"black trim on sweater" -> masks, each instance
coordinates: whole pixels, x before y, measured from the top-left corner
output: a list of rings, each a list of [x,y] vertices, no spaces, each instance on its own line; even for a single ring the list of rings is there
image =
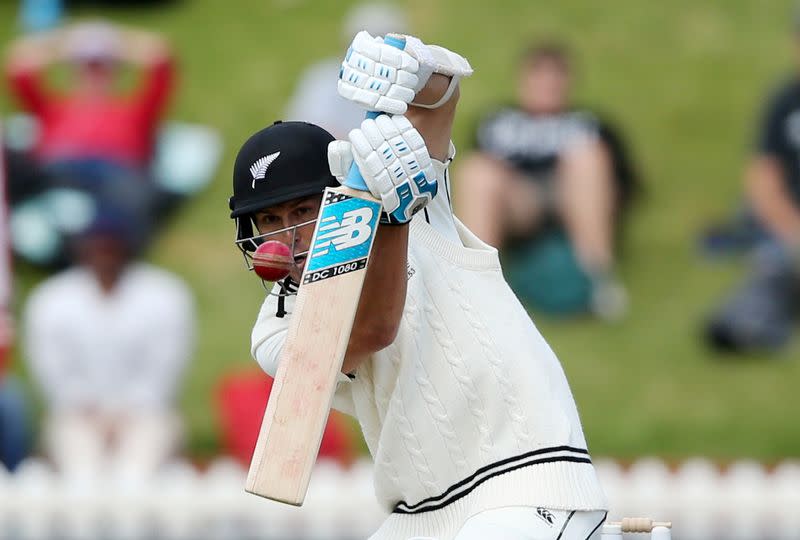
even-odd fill
[[[478,469],[475,473],[451,486],[440,495],[424,499],[414,504],[409,504],[404,501],[397,502],[392,513],[403,514],[417,514],[438,510],[464,497],[486,481],[500,475],[529,466],[555,462],[592,463],[587,450],[568,446],[560,446],[556,447],[542,448],[509,458],[504,459]],[[579,456],[569,455],[560,455],[546,456],[557,453],[561,454],[566,453],[579,454]]]

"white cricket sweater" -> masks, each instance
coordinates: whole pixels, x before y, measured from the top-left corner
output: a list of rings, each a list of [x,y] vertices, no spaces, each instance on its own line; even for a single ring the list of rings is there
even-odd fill
[[[440,196],[414,218],[410,227],[407,300],[397,338],[392,345],[370,357],[349,381],[343,375],[334,399],[334,407],[357,417],[374,461],[376,496],[391,514],[372,540],[403,539],[422,534],[443,540],[453,537],[462,523],[479,511],[506,506],[534,506],[572,510],[606,510],[606,501],[590,459],[576,408],[561,365],[503,278],[496,250],[482,242],[452,216],[446,196]],[[252,335],[252,353],[266,371],[274,376],[295,298],[285,298],[286,317],[277,317],[278,298],[271,295],[264,302]]]

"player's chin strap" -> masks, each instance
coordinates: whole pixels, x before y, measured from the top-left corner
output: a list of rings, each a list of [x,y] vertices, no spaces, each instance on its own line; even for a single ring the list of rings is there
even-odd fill
[[[410,36],[404,36],[406,41],[406,50],[419,61],[419,69],[417,73],[419,80],[416,90],[421,90],[425,85],[432,74],[437,73],[451,77],[450,83],[445,93],[437,102],[430,104],[411,103],[411,105],[422,108],[433,109],[440,107],[449,100],[462,77],[468,77],[473,74],[473,70],[466,58],[448,49],[435,45],[426,45],[416,37]]]
[[[283,318],[287,313],[285,306],[285,297],[292,295],[296,295],[299,288],[299,285],[293,281],[289,276],[283,280],[279,282],[280,292],[277,294],[278,298],[278,305],[276,315],[279,318]]]

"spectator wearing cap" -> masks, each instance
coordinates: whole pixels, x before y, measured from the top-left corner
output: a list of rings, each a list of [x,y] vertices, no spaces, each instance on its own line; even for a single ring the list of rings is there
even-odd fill
[[[341,67],[341,58],[335,57],[321,60],[307,67],[300,77],[294,93],[290,98],[285,115],[286,120],[304,121],[318,125],[339,139],[346,139],[350,130],[359,126],[365,115],[365,110],[354,103],[339,96],[337,89],[338,73]],[[368,2],[355,6],[347,15],[342,26],[343,38],[348,44],[360,30],[365,30],[374,36],[383,36],[388,33],[407,33],[408,25],[406,17],[402,10],[391,4],[380,2]]]
[[[9,48],[5,67],[8,84],[21,107],[36,119],[38,126],[36,142],[31,155],[11,153],[10,194],[14,205],[14,195],[36,193],[54,187],[65,187],[89,193],[96,200],[108,201],[138,215],[140,223],[150,225],[172,202],[150,177],[149,168],[152,161],[156,134],[174,83],[175,69],[172,53],[164,40],[148,32],[126,29],[104,22],[95,21],[76,24],[62,29],[32,35],[15,40]],[[54,88],[46,83],[46,74],[56,65],[67,66],[70,76],[65,88]],[[121,76],[129,66],[138,71],[138,85],[123,92]]]
[[[42,435],[43,449],[61,471],[78,474],[112,472],[142,476],[152,472],[179,449],[183,427],[176,409],[176,396],[194,344],[194,317],[192,296],[184,283],[177,277],[163,270],[133,259],[133,222],[121,213],[106,208],[101,210],[88,228],[75,242],[78,265],[45,281],[34,290],[27,301],[24,316],[24,337],[30,371],[47,406]]]
[[[157,125],[173,86],[174,72],[173,58],[167,45],[161,38],[143,31],[123,29],[104,22],[80,23],[63,29],[21,38],[10,45],[6,67],[9,86],[22,107],[36,117],[40,124],[40,135],[35,149],[37,159],[46,163],[80,160],[101,160],[136,168],[144,167],[150,159]],[[44,79],[47,69],[58,63],[65,63],[72,70],[71,85],[66,91],[60,92],[47,88]],[[127,64],[142,69],[142,83],[129,95],[119,95],[116,85],[122,67]]]

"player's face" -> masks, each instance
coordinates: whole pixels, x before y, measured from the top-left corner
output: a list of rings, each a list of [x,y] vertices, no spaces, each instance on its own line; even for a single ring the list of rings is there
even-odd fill
[[[568,105],[570,90],[570,76],[565,65],[553,59],[544,58],[533,62],[528,62],[523,66],[520,77],[519,97],[522,107],[532,113],[547,114],[557,113],[564,110]]]
[[[254,219],[256,227],[263,240],[276,240],[284,243],[291,248],[295,259],[295,267],[290,274],[294,281],[298,282],[305,264],[306,254],[309,248],[321,202],[321,196],[315,195],[294,200],[270,207],[255,214]]]

